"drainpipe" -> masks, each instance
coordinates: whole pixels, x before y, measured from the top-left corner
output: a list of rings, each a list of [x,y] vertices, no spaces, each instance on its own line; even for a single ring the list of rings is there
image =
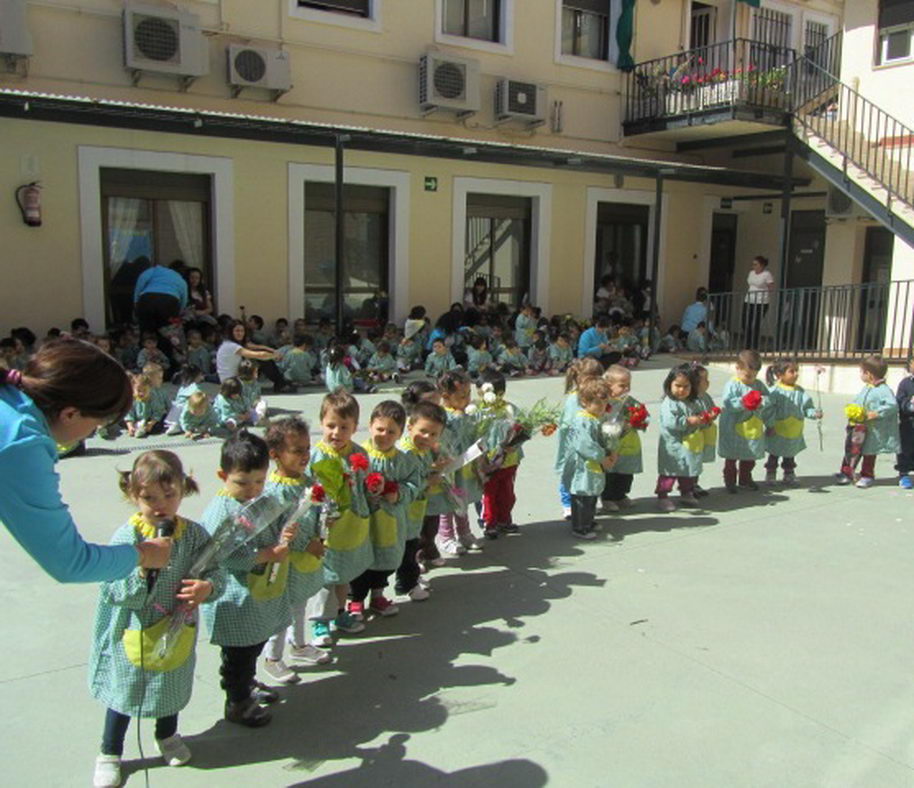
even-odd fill
[[[343,288],[345,259],[344,250],[344,225],[343,200],[344,174],[344,143],[349,140],[348,135],[337,134],[335,138],[335,313],[336,335],[342,336],[344,319],[343,300]]]

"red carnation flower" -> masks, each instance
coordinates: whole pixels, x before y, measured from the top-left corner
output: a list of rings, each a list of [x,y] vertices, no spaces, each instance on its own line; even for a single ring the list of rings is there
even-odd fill
[[[628,409],[629,414],[628,421],[632,429],[646,429],[649,417],[649,413],[646,407],[642,404],[635,406],[629,406]]]
[[[384,486],[382,494],[386,496],[391,493],[399,493],[399,486],[398,482],[391,480],[385,480]]]
[[[311,498],[312,502],[316,503],[320,503],[324,501],[326,496],[325,490],[323,486],[319,484],[314,484],[311,489]]]
[[[349,463],[351,468],[354,472],[367,471],[369,467],[369,462],[367,456],[361,453],[355,453],[349,456]]]
[[[721,413],[722,412],[720,407],[715,406],[711,408],[709,412],[711,413],[712,417],[718,417]]]
[[[757,410],[760,406],[763,398],[761,393],[756,390],[752,390],[742,397],[742,402],[743,406],[746,410],[753,411]]]
[[[378,472],[373,472],[368,474],[365,480],[365,486],[368,492],[374,495],[379,495],[383,493],[385,485],[385,480],[382,474]]]

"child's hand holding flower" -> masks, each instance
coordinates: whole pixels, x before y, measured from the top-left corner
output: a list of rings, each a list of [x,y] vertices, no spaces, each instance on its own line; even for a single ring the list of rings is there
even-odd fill
[[[742,398],[742,404],[745,409],[751,411],[757,410],[761,405],[763,401],[763,396],[758,390],[753,390],[746,393]]]
[[[187,609],[192,609],[205,601],[213,593],[213,586],[211,582],[206,580],[192,579],[188,578],[181,581],[181,588],[176,595],[176,598],[186,605]]]

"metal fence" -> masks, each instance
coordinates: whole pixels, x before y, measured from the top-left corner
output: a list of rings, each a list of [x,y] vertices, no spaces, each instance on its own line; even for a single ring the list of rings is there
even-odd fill
[[[701,345],[699,337],[694,337],[690,349],[711,356],[732,356],[748,346],[766,355],[825,360],[853,360],[871,354],[880,354],[890,360],[905,361],[911,360],[914,343],[914,280],[777,290],[769,295],[769,304],[756,303],[746,291],[710,294],[708,302],[709,331],[706,352]]]

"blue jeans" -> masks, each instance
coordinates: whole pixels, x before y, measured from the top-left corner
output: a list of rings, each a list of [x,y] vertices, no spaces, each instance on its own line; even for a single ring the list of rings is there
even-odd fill
[[[101,749],[102,754],[107,755],[122,756],[125,736],[130,722],[130,717],[115,711],[109,708],[106,714]],[[178,714],[157,719],[155,726],[155,735],[158,740],[168,738],[177,732]]]
[[[570,508],[571,504],[572,498],[570,493],[564,484],[560,482],[559,487],[559,492],[561,504],[563,508]]]

